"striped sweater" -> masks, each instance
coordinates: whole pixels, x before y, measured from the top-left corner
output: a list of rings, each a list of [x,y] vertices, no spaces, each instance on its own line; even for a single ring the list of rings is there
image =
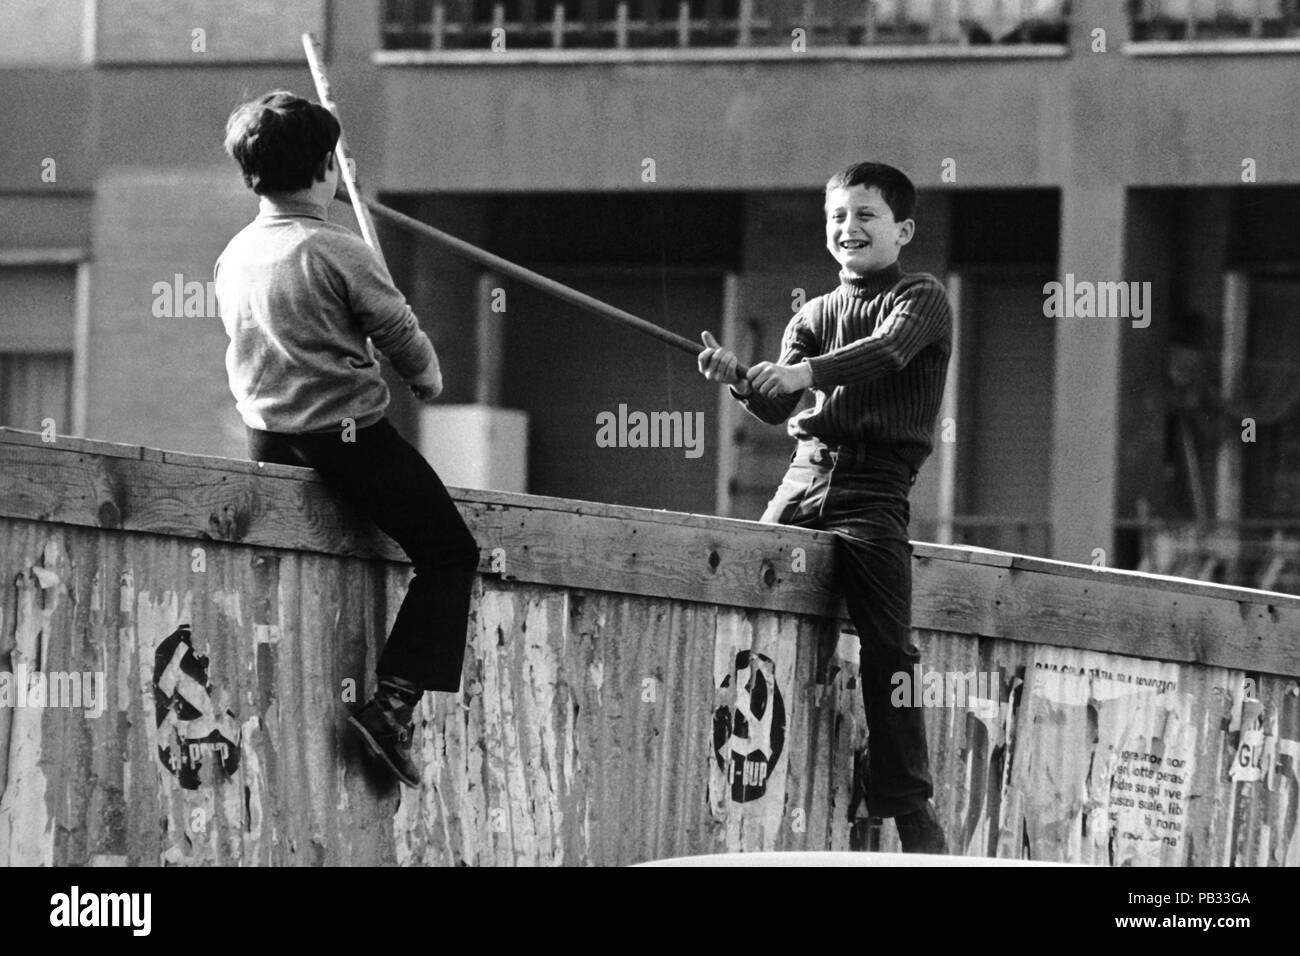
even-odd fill
[[[896,261],[887,268],[862,276],[841,272],[839,288],[808,302],[791,320],[783,335],[780,365],[795,365],[807,358],[812,373],[815,404],[789,421],[788,432],[797,439],[816,438],[828,444],[878,443],[892,445],[897,454],[918,470],[933,449],[933,433],[941,403],[952,344],[952,315],[945,289],[933,275],[904,273]],[[743,398],[732,391],[754,416],[771,425],[788,420],[803,395],[799,392],[768,399],[755,393]]]

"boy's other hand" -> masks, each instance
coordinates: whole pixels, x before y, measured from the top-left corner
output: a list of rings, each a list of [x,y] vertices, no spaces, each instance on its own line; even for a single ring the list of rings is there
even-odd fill
[[[441,393],[441,387],[435,388],[427,386],[415,385],[411,385],[410,389],[415,398],[425,405],[432,405]]]
[[[797,365],[789,366],[768,362],[762,362],[753,366],[750,371],[750,380],[755,390],[767,398],[774,398],[780,395],[799,392],[812,386],[812,370],[805,360]]]
[[[435,352],[427,368],[416,378],[408,383],[413,394],[418,400],[426,404],[432,403],[443,391],[443,383],[439,361]]]
[[[707,379],[728,384],[738,384],[741,380],[736,371],[739,362],[734,352],[721,346],[708,331],[704,331],[702,337],[705,347],[698,355],[698,369]]]

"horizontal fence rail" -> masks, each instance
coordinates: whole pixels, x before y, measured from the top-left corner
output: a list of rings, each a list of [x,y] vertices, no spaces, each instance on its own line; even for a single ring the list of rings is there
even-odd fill
[[[665,49],[779,47],[801,42],[810,47],[855,47],[875,45],[927,45],[1064,44],[1067,38],[1066,0],[847,0],[604,0],[477,2],[472,0],[384,0],[382,26],[382,49],[410,51],[548,49]]]

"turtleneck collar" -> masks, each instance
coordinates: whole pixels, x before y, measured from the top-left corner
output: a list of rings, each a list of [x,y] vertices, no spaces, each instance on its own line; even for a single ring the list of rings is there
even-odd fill
[[[839,273],[840,289],[849,297],[872,298],[889,289],[900,280],[904,272],[896,259],[894,262],[884,268],[861,275],[857,275],[844,270]]]
[[[325,206],[308,199],[278,195],[274,196],[264,195],[260,197],[259,216],[291,215],[312,217],[325,220],[327,210]]]

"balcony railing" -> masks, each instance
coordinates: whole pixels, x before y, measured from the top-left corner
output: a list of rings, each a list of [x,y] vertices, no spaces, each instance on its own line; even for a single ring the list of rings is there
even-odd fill
[[[1133,41],[1191,41],[1295,38],[1300,35],[1300,0],[1130,0],[1130,36]]]
[[[382,38],[383,49],[424,51],[500,49],[503,40],[506,49],[652,49],[792,47],[801,40],[809,49],[882,45],[965,45],[1064,44],[1067,36],[1067,0],[746,0],[509,0],[503,3],[480,0],[384,0]]]
[[[1153,573],[1289,593],[1300,593],[1300,519],[1245,519],[1234,522],[1196,522],[1191,520],[1139,517],[1117,521],[1117,530],[1136,534],[1140,560],[1137,569]]]

